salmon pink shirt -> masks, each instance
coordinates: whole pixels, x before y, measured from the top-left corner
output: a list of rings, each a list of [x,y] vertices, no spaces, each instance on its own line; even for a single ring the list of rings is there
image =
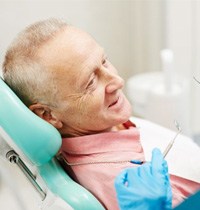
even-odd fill
[[[63,159],[62,163],[67,172],[72,178],[91,192],[102,204],[107,210],[119,210],[114,184],[115,177],[124,169],[128,167],[137,167],[139,166],[129,162],[132,160],[138,160],[145,161],[144,152],[140,140],[140,135],[138,129],[129,121],[123,125],[127,129],[96,134],[70,138],[63,138],[62,145],[60,153]],[[173,195],[173,206],[175,206],[181,202],[187,197],[200,188],[200,184],[174,175],[170,175],[170,179]]]

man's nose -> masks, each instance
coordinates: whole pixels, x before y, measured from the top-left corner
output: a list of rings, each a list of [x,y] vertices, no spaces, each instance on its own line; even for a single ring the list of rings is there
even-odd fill
[[[109,80],[107,77],[108,81],[107,79],[106,92],[107,93],[112,93],[119,89],[122,89],[124,85],[124,80],[119,76],[115,74],[110,74],[109,76]]]

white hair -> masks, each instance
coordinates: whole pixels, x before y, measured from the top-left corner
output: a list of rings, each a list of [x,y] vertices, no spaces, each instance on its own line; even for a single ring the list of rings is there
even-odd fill
[[[13,42],[7,51],[3,65],[3,77],[5,81],[24,103],[29,107],[32,103],[39,102],[44,102],[47,95],[48,97],[48,103],[53,102],[53,100],[50,96],[55,96],[57,89],[55,85],[52,80],[51,73],[44,68],[46,68],[42,63],[37,55],[38,49],[48,41],[56,36],[58,32],[59,32],[68,26],[66,22],[56,19],[52,18],[46,20],[37,22],[31,25],[21,32]],[[45,88],[46,85],[49,88]]]

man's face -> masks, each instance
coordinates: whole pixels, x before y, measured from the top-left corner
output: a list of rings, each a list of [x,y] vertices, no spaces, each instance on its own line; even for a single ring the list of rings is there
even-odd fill
[[[52,73],[54,80],[58,89],[57,102],[57,107],[52,109],[54,114],[61,122],[63,126],[60,131],[63,136],[68,136],[68,134],[73,136],[89,134],[111,130],[115,126],[128,120],[131,114],[131,106],[121,90],[124,84],[123,80],[119,77],[115,68],[108,60],[103,49],[97,44],[93,38],[84,32],[73,27],[70,26],[59,34],[41,49],[39,53],[43,59],[44,63]]]

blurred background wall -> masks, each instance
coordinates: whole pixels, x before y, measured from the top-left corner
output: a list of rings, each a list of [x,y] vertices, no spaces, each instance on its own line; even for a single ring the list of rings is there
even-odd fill
[[[32,22],[50,17],[56,17],[65,19],[69,23],[79,27],[89,32],[105,49],[109,57],[109,58],[118,69],[123,78],[127,79],[130,75],[144,71],[159,70],[159,51],[161,47],[162,40],[162,36],[160,36],[162,22],[161,1],[120,0],[43,0],[39,1],[29,0],[0,0],[0,24],[1,28],[0,39],[0,60],[2,61],[5,50],[10,42],[16,35],[19,31]]]
[[[69,23],[85,30],[95,37],[95,38],[104,48],[109,58],[118,70],[120,75],[127,81],[131,77],[138,74],[146,72],[161,71],[160,50],[164,48],[169,48],[173,50],[174,54],[174,75],[178,75],[180,78],[187,79],[189,83],[189,95],[186,100],[190,103],[184,108],[189,110],[189,116],[186,121],[189,126],[189,134],[196,135],[200,134],[200,113],[199,109],[200,101],[200,87],[193,80],[193,75],[200,79],[200,27],[198,23],[200,19],[200,2],[197,0],[39,0],[0,0],[0,63],[2,63],[6,48],[19,31],[31,23],[35,21],[52,17],[56,17],[64,19]]]

